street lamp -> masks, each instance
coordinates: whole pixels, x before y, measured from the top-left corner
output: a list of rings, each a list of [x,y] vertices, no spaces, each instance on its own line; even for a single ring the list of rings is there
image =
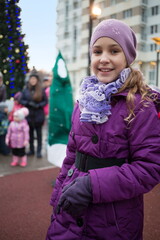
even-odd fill
[[[89,3],[90,4],[89,7],[89,31],[88,46],[88,65],[87,74],[90,75],[90,61],[91,63],[90,54],[90,40],[92,35],[93,21],[95,19],[100,15],[101,15],[101,10],[98,6],[94,5],[94,0],[90,0]]]
[[[159,80],[158,82],[159,74],[159,57],[160,49],[158,49],[157,52],[156,69],[156,85],[158,88],[158,84]],[[160,37],[156,37],[152,38],[153,41],[158,45],[160,45]]]

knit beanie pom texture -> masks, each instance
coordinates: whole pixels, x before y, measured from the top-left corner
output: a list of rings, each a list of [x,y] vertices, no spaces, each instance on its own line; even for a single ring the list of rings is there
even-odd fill
[[[18,110],[14,112],[14,116],[18,117],[20,119],[18,120],[23,120],[29,113],[29,111],[26,107],[22,107],[24,108],[18,109]]]

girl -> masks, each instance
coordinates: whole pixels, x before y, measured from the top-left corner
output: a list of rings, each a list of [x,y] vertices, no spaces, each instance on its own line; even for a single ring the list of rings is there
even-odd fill
[[[13,153],[12,159],[11,166],[15,166],[19,165],[23,167],[25,167],[27,164],[27,157],[25,153],[25,148],[28,144],[29,140],[29,127],[27,122],[25,118],[28,114],[28,109],[26,108],[22,108],[14,112],[13,117],[14,117],[13,121],[9,125],[6,137],[6,144],[9,145],[12,150],[12,155]],[[19,162],[20,159],[20,164]]]
[[[27,155],[32,155],[35,153],[34,144],[34,131],[36,131],[37,137],[37,157],[40,158],[42,157],[41,153],[42,147],[42,127],[44,123],[45,117],[43,107],[48,103],[47,98],[45,92],[42,87],[41,84],[39,76],[36,74],[31,74],[29,77],[28,84],[26,88],[22,91],[22,95],[20,101],[21,104],[29,109],[29,115],[27,116],[27,120],[29,125],[30,131],[30,150]]]
[[[160,182],[160,162],[159,158],[160,148],[160,122],[155,105],[156,97],[144,82],[142,74],[138,70],[132,69],[130,65],[134,60],[136,56],[136,39],[135,34],[128,25],[118,20],[110,19],[101,22],[96,28],[92,35],[90,44],[91,62],[91,68],[94,74],[93,76],[87,77],[82,81],[80,98],[73,113],[72,120],[72,128],[70,132],[66,155],[51,198],[51,204],[54,208],[50,226],[47,233],[46,240],[93,240],[97,239],[102,240],[142,240],[143,222],[143,194],[149,192],[154,186]]]

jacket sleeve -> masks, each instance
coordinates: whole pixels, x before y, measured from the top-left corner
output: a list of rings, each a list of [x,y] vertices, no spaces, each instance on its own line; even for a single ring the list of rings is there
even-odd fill
[[[66,156],[63,162],[62,167],[60,171],[59,175],[56,180],[56,183],[53,194],[52,195],[51,200],[50,202],[52,206],[55,206],[55,202],[57,198],[58,194],[59,191],[62,185],[64,180],[66,177],[68,173],[68,170],[71,168],[75,161],[75,157],[76,147],[74,140],[72,129],[71,130],[69,134],[68,144],[67,145]],[[74,111],[73,114],[74,116]],[[73,120],[73,115],[72,118]]]
[[[5,140],[9,142],[10,140],[11,134],[12,122],[11,122],[8,127],[7,132],[5,139]]]
[[[91,170],[90,171],[91,182],[93,194],[93,202],[95,203],[110,202],[123,200],[130,199],[142,194],[149,192],[154,186],[160,182],[160,120],[157,115],[157,112],[153,104],[151,102],[151,106],[147,107],[142,110],[139,110],[128,131],[128,139],[130,147],[130,153],[132,161],[132,164],[124,163],[121,167],[115,166],[107,168]]]
[[[3,83],[2,88],[2,93],[1,100],[2,102],[6,101],[7,97],[6,91],[6,87]]]
[[[28,106],[28,98],[26,96],[26,90],[25,88],[22,92],[22,95],[19,101],[21,105],[26,106]]]

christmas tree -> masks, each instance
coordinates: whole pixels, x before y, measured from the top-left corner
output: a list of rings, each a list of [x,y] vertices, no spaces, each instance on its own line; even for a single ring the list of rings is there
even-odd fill
[[[17,4],[20,0],[0,0],[0,57],[0,70],[3,74],[3,79],[6,86],[8,98],[13,97],[16,92],[21,91],[24,85],[25,76],[28,71],[27,61],[29,60],[27,51],[28,47],[24,42],[24,38],[25,34],[22,34],[21,29],[21,22],[20,15],[21,9]]]
[[[50,98],[49,103],[50,107],[49,112],[49,135],[48,158],[49,162],[53,163],[55,165],[60,167],[64,158],[66,151],[66,145],[68,141],[68,136],[70,131],[71,125],[71,117],[73,109],[73,102],[72,89],[68,72],[65,62],[64,58],[62,57],[61,52],[59,52],[53,69],[53,77],[52,84],[50,88]]]

